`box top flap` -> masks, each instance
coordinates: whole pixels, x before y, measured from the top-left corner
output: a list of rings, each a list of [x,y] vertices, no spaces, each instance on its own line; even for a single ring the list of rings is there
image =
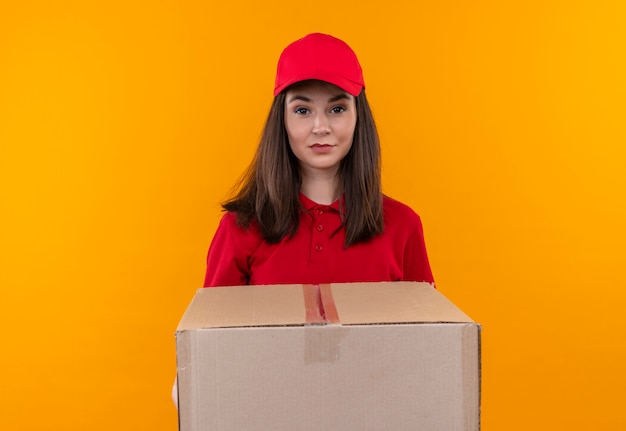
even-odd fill
[[[305,323],[306,315],[302,285],[256,285],[254,286],[241,286],[206,288],[199,289],[184,314],[178,326],[178,331],[201,328],[290,325],[301,325]]]
[[[407,282],[383,282],[381,283],[354,283],[325,285],[330,295],[322,294],[320,315],[330,317],[330,309],[334,318],[329,318],[327,322],[345,325],[372,324],[456,322],[473,322],[470,318],[438,291],[430,283]],[[301,285],[259,285],[255,286],[236,286],[199,289],[184,314],[178,327],[177,331],[205,328],[302,325],[321,322],[311,320],[311,298],[305,298],[308,290]]]
[[[429,283],[407,282],[384,282],[380,283],[361,283],[335,284],[331,285],[333,299],[341,324],[408,323],[447,322],[473,322],[471,319]]]

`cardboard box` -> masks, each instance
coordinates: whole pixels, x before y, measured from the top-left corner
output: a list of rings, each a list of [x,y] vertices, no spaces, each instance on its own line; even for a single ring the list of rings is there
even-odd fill
[[[478,430],[480,426],[480,327],[428,283],[397,282],[393,283],[357,283],[314,286],[300,285],[249,286],[200,289],[186,311],[176,331],[179,402],[179,423],[181,431],[427,431]]]

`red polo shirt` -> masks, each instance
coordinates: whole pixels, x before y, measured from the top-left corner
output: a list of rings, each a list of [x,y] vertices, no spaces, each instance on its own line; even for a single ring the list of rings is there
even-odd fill
[[[342,227],[337,202],[330,205],[319,205],[301,194],[300,199],[306,211],[302,211],[298,230],[293,237],[286,237],[278,244],[269,244],[264,241],[256,224],[252,222],[247,230],[236,225],[236,213],[227,212],[222,218],[208,252],[205,287],[254,284],[310,284],[352,282],[406,281],[419,281],[434,282],[428,260],[419,216],[407,206],[386,196],[383,201],[384,215],[384,233],[370,240],[344,248],[345,231]]]

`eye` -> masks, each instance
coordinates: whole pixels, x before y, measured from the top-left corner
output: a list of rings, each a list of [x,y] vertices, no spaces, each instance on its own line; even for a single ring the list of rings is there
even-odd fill
[[[304,115],[309,113],[310,112],[307,108],[303,107],[297,107],[299,108],[295,108],[293,112],[299,115]]]
[[[346,107],[341,105],[339,105],[332,107],[330,110],[331,113],[336,114],[340,114],[346,111],[347,109]]]

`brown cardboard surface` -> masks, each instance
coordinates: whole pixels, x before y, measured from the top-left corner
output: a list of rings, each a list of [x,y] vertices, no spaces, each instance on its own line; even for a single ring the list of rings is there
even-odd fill
[[[188,307],[179,324],[177,331],[204,328],[251,326],[266,326],[304,324],[306,317],[302,285],[270,285],[268,286],[240,286],[207,288],[199,289]]]
[[[319,296],[335,304],[340,324],[306,325],[303,286],[242,288],[207,289],[199,291],[182,320],[177,335],[180,430],[185,431],[316,431],[330,429],[343,431],[478,430],[480,406],[480,327],[430,286],[416,283],[332,285]],[[372,300],[385,312],[377,314],[386,322],[376,322],[370,307]],[[232,317],[205,318],[219,311]],[[417,322],[403,322],[411,315]],[[277,326],[278,321],[289,322],[287,326]],[[453,319],[461,322],[438,323]],[[402,323],[389,323],[398,318]],[[269,322],[267,327],[258,323]],[[414,311],[401,311],[404,307]]]
[[[340,320],[342,324],[401,323],[432,322],[473,322],[470,318],[451,302],[447,299],[429,283],[386,282],[384,283],[352,283],[331,285],[333,298]]]

